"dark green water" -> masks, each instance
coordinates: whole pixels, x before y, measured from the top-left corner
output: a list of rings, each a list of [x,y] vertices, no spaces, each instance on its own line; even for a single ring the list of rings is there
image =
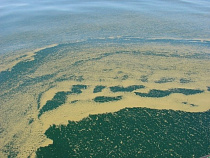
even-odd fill
[[[65,91],[57,92],[52,99],[53,100],[48,100],[46,104],[43,106],[39,112],[38,117],[39,117],[44,113],[48,111],[50,111],[57,108],[62,105],[66,102],[68,96],[74,94],[80,94],[83,92],[81,91],[87,88],[87,86],[85,85],[73,85],[71,91]]]
[[[125,157],[172,157],[186,157],[184,158],[199,157],[209,154],[210,149],[209,134],[210,111],[199,113],[192,113],[169,110],[155,110],[144,108],[127,108],[129,109],[124,109],[117,112],[97,115],[92,115],[79,121],[80,122],[69,121],[68,125],[51,126],[45,133],[48,138],[53,140],[53,144],[47,145],[49,146],[39,148],[36,153],[38,158],[44,157],[47,158],[60,157],[64,158],[71,157],[94,157],[98,158],[103,157],[118,157],[116,158]]]
[[[102,92],[103,89],[107,87],[105,86],[99,85],[94,88],[93,93],[95,93]]]
[[[163,83],[172,82],[176,79],[172,78],[164,78],[166,77],[162,78],[159,80],[154,82],[157,83],[161,83],[159,84]]]
[[[52,100],[48,100],[47,102],[39,112],[38,118],[39,117],[44,113],[46,112],[57,108],[66,102],[67,96],[68,95],[69,95],[73,92],[68,91],[68,92],[61,91],[63,92],[60,92],[56,93]]]
[[[145,88],[145,86],[141,85],[133,85],[126,87],[116,86],[110,87],[110,90],[115,93],[116,92],[131,92],[135,90]]]
[[[122,99],[122,96],[112,97],[102,96],[98,96],[93,99],[95,102],[103,103],[106,102],[118,101]]]
[[[133,92],[137,95],[143,97],[158,97],[156,98],[164,97],[168,96],[173,93],[180,93],[186,95],[191,95],[205,92],[203,90],[195,89],[189,89],[179,88],[175,88],[173,89],[165,90],[161,90],[153,89],[151,90],[147,93]]]

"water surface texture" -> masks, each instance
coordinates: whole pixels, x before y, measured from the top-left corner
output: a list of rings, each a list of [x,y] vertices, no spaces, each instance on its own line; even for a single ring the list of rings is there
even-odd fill
[[[210,2],[206,0],[135,0],[131,1],[121,0],[91,0],[71,1],[61,0],[51,1],[1,0],[0,7],[0,112],[0,158],[15,157],[21,158],[50,157],[145,157],[200,157],[210,154],[209,120],[210,98]]]
[[[1,53],[7,52],[13,50],[29,48],[29,49],[43,46],[54,43],[58,43],[69,42],[82,39],[107,37],[112,36],[136,36],[146,38],[158,37],[194,39],[196,38],[203,39],[209,39],[210,35],[209,31],[210,21],[210,2],[207,0],[153,0],[135,0],[131,1],[121,0],[122,1],[114,0],[105,1],[103,0],[84,0],[78,1],[74,0],[68,1],[64,0],[60,1],[60,0],[51,1],[47,0],[41,1],[42,0],[35,1],[29,0],[13,1],[1,0],[0,13],[0,37]]]

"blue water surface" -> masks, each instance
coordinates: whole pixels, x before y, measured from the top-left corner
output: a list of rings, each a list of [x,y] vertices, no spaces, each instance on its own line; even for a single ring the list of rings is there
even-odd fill
[[[21,0],[17,1],[13,0],[0,0],[0,54],[20,49],[32,49],[54,43],[63,43],[92,38],[96,38],[123,36],[131,36],[145,38],[170,38],[193,39],[209,39],[210,35],[210,0],[133,0],[129,1],[125,0],[56,0],[39,0],[35,1],[31,0]]]

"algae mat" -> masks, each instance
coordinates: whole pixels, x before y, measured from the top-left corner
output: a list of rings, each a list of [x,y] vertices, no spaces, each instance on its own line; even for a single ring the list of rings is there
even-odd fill
[[[63,153],[62,157],[99,157],[103,155],[107,157],[126,157],[130,156],[155,157],[161,156],[180,157],[194,157],[201,156],[209,154],[209,124],[210,94],[209,90],[210,76],[210,41],[200,40],[160,39],[148,39],[125,37],[92,39],[75,43],[59,44],[50,45],[27,53],[10,57],[2,55],[0,78],[0,150],[0,157],[49,157],[56,157],[58,153]],[[170,134],[170,139],[166,136]],[[195,145],[199,152],[195,149]],[[155,153],[148,151],[156,151]]]

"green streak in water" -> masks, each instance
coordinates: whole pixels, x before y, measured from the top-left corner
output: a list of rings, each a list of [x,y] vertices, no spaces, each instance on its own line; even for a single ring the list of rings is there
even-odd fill
[[[174,88],[174,89],[164,90],[159,90],[153,89],[148,92],[150,93],[145,93],[135,92],[136,95],[143,97],[155,97],[159,98],[160,97],[164,97],[168,96],[173,93],[180,93],[186,95],[191,95],[205,92],[203,90],[193,89],[176,88]]]
[[[99,85],[95,87],[93,91],[93,93],[97,93],[100,92],[105,88],[107,87],[105,86]]]
[[[113,97],[101,96],[97,96],[99,97],[95,97],[93,100],[96,102],[102,103],[107,102],[117,101],[122,99],[122,96]]]
[[[72,93],[73,92],[68,91],[66,92],[62,91],[57,93],[56,93],[52,100],[48,100],[47,102],[40,111],[38,117],[39,117],[44,113],[48,111],[50,111],[57,108],[66,102],[67,96],[68,95]]]
[[[131,92],[138,89],[145,88],[145,86],[141,85],[133,85],[131,86],[126,87],[116,86],[110,87],[110,90],[113,92]]]

